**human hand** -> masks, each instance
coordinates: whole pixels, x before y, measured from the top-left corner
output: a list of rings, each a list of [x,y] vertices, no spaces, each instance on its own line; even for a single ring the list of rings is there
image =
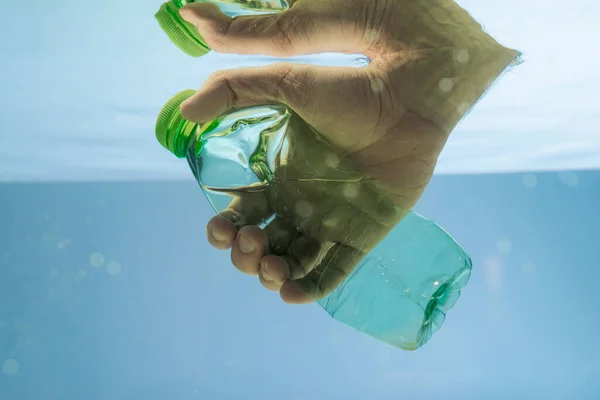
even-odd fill
[[[359,174],[361,179],[352,191],[359,194],[351,199],[331,196],[344,191],[340,182],[301,184],[285,178],[291,175],[306,174],[306,170],[293,169],[298,159],[281,166],[275,184],[264,192],[234,200],[226,211],[211,220],[207,227],[208,240],[214,247],[231,250],[232,263],[242,272],[258,276],[265,287],[279,291],[283,300],[290,303],[305,303],[327,294],[347,275],[360,259],[417,201],[431,178],[438,157],[452,129],[499,75],[517,58],[518,53],[499,45],[452,0],[376,2],[365,0],[297,0],[282,14],[228,18],[213,5],[198,3],[181,8],[182,17],[196,26],[208,45],[217,52],[245,54],[264,54],[278,57],[325,52],[362,53],[373,61],[364,68],[325,67],[279,63],[266,67],[226,70],[212,75],[197,93],[181,106],[185,119],[201,123],[211,120],[233,109],[269,104],[285,104],[294,111],[291,137],[309,138],[308,130],[313,130],[325,141],[291,147],[298,157],[309,158],[324,154],[318,147],[327,147],[342,162],[327,171],[347,171],[348,176]],[[320,210],[307,219],[293,209],[301,195]],[[353,223],[371,238],[360,245],[351,245]],[[326,229],[327,214],[340,211],[343,217]],[[255,225],[271,213],[278,216],[264,230]],[[325,165],[327,159],[322,157],[304,165]],[[254,250],[248,253],[241,250],[249,243]]]

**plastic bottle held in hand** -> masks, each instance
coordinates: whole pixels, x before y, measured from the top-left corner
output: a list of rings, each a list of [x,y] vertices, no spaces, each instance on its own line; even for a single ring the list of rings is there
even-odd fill
[[[441,327],[447,312],[454,305],[470,276],[471,258],[450,235],[433,222],[405,209],[399,219],[384,197],[373,191],[372,183],[344,163],[341,155],[335,163],[335,150],[318,135],[305,121],[284,105],[254,107],[236,111],[202,125],[185,120],[180,112],[180,104],[194,94],[193,89],[175,95],[161,111],[156,124],[156,136],[162,145],[179,158],[186,158],[195,177],[214,210],[219,213],[231,205],[243,203],[246,211],[261,216],[250,223],[263,227],[278,218],[288,222],[299,233],[316,236],[323,245],[319,272],[312,272],[315,284],[314,292],[317,302],[335,319],[388,344],[407,350],[415,350],[427,342],[433,333]],[[347,245],[337,251],[325,251],[343,240]],[[344,236],[334,239],[325,235],[336,230]],[[371,208],[365,203],[381,198]],[[351,257],[340,258],[348,248]],[[358,209],[367,210],[364,219]]]
[[[288,4],[286,0],[170,0],[161,6],[155,17],[163,30],[168,36],[174,44],[187,54],[194,57],[201,57],[211,50],[207,45],[194,26],[183,20],[179,15],[179,9],[188,4],[193,3],[203,2],[215,4],[220,8],[222,12],[231,17],[242,15],[269,14],[281,12],[288,8]]]

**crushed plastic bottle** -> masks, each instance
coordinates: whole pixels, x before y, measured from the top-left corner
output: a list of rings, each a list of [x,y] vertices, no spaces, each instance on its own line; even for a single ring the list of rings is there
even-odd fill
[[[187,54],[194,57],[201,57],[211,50],[205,42],[194,26],[183,20],[179,14],[179,9],[188,4],[201,2],[210,3],[217,5],[223,13],[231,17],[242,15],[271,14],[281,12],[288,8],[289,6],[286,0],[171,0],[162,4],[155,16],[160,26],[174,44]]]
[[[333,318],[388,344],[406,350],[415,350],[425,344],[441,326],[448,310],[452,308],[470,277],[471,258],[450,235],[435,223],[411,211],[398,208],[371,180],[365,178],[341,157],[309,124],[284,105],[254,107],[236,111],[202,125],[185,120],[180,112],[180,104],[196,92],[188,90],[175,95],[162,109],[156,123],[156,135],[159,142],[179,158],[186,158],[196,179],[213,209],[219,214],[230,207],[243,210],[240,223],[260,225],[269,231],[270,224],[285,224],[297,242],[313,243],[313,247],[301,247],[309,253],[295,254],[296,260],[313,264],[314,269],[303,279],[297,280]],[[270,247],[270,253],[290,256],[292,246]]]

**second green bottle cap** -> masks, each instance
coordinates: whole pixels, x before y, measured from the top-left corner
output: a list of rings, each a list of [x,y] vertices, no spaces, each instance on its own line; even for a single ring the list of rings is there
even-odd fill
[[[185,53],[193,57],[199,57],[205,55],[211,50],[206,44],[194,26],[182,19],[179,13],[179,9],[172,0],[162,4],[155,16],[160,26],[174,44],[178,46]]]
[[[197,92],[193,90],[185,90],[178,93],[174,96],[165,104],[160,112],[156,122],[155,129],[156,137],[160,144],[178,157],[185,155],[185,149],[180,149],[176,139],[177,129],[184,119],[180,111],[180,107],[182,103]],[[183,132],[184,135],[190,132]]]

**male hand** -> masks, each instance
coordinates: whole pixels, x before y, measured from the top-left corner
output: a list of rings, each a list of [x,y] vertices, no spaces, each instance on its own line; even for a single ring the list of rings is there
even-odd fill
[[[518,52],[503,47],[485,33],[467,13],[451,0],[295,0],[286,12],[271,15],[227,17],[214,5],[196,2],[179,10],[183,18],[197,27],[209,47],[220,53],[259,54],[280,57],[328,52],[363,54],[373,61],[364,68],[331,67],[278,63],[266,67],[225,70],[212,75],[194,96],[182,104],[181,111],[186,119],[200,123],[212,120],[231,110],[261,105],[286,104],[293,112],[290,128],[294,158],[286,160],[275,173],[276,183],[266,191],[235,199],[227,209],[207,224],[208,241],[218,249],[231,249],[231,262],[242,272],[257,276],[266,288],[279,291],[283,300],[289,303],[306,303],[329,294],[348,275],[361,259],[417,202],[430,180],[438,158],[452,130],[501,73],[518,58]],[[301,183],[290,178],[315,174],[318,169],[337,176],[328,182]],[[271,215],[277,218],[263,229],[256,225]]]

